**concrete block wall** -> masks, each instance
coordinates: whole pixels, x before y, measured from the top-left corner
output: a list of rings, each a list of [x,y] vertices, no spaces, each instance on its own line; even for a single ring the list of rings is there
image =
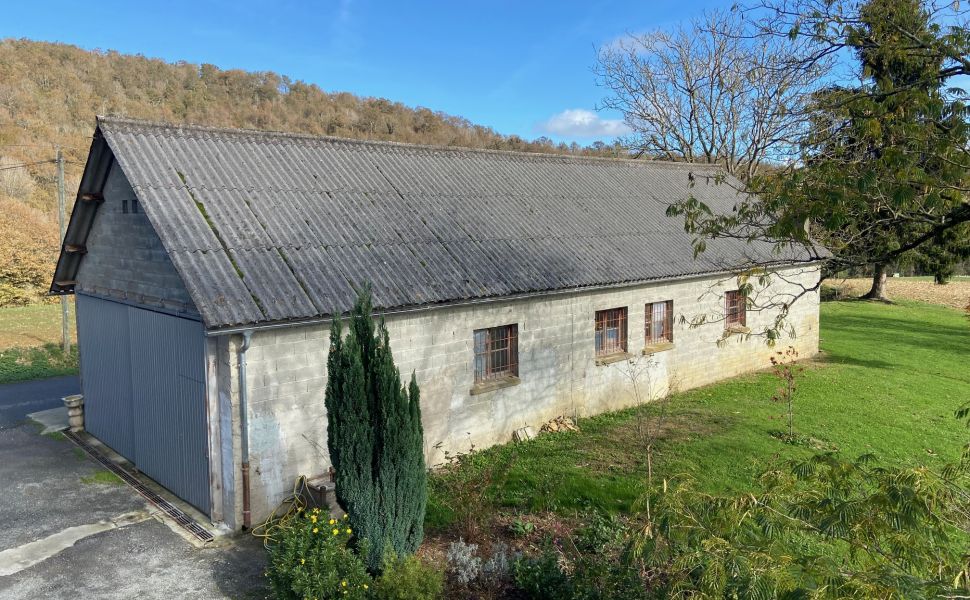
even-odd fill
[[[79,267],[76,291],[116,299],[150,308],[160,308],[174,313],[197,317],[198,313],[182,281],[154,229],[139,205],[138,212],[131,212],[136,196],[119,164],[113,162],[103,191],[104,201],[98,208],[87,242],[87,253],[82,259]],[[124,213],[123,204],[127,202],[128,212]]]
[[[628,360],[597,366],[594,349],[595,310],[628,307],[628,351],[643,368],[640,388],[657,397],[669,387],[688,389],[746,372],[767,368],[771,354],[792,344],[805,359],[815,354],[818,347],[818,295],[811,291],[795,302],[787,319],[797,335],[769,348],[761,337],[725,336],[723,291],[738,288],[734,277],[712,277],[653,283],[605,290],[558,294],[528,299],[483,303],[390,315],[387,320],[394,357],[405,380],[413,370],[421,387],[426,449],[429,465],[442,461],[442,451],[460,452],[509,441],[514,430],[529,425],[537,429],[546,421],[560,415],[584,416],[627,407],[633,402]],[[289,492],[297,475],[321,475],[329,468],[324,400],[329,329],[325,324],[255,332],[248,358],[252,514],[254,523],[268,515]],[[517,322],[520,384],[473,396],[473,330]],[[777,311],[757,310],[769,302],[789,302],[801,289],[812,287],[819,277],[816,267],[798,267],[775,272],[768,287],[758,289],[751,297],[754,308],[747,313],[747,324],[754,334],[772,323]],[[644,304],[673,299],[675,319],[673,348],[647,357],[639,357],[644,345]],[[237,377],[234,343],[225,362],[229,376]],[[703,317],[707,323],[694,328],[683,322]],[[225,387],[235,399],[239,382],[229,382]]]

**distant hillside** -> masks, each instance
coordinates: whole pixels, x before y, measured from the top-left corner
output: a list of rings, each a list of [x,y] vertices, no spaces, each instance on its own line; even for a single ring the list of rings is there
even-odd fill
[[[271,72],[253,73],[181,62],[173,63],[109,51],[87,51],[71,45],[0,39],[0,261],[0,306],[34,300],[46,289],[57,251],[57,233],[54,165],[46,163],[16,169],[16,165],[49,160],[56,144],[63,147],[67,158],[68,202],[73,198],[89,145],[96,114],[111,114],[174,122],[287,131],[358,138],[510,150],[615,155],[620,149],[597,144],[589,148],[553,144],[550,140],[525,141],[517,136],[506,136],[462,118],[377,98],[362,98],[346,92],[330,93],[318,87]]]

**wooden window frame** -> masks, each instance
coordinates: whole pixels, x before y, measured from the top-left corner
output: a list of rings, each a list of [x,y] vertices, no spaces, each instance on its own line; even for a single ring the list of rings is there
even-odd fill
[[[628,307],[620,307],[611,309],[595,311],[594,338],[595,354],[597,358],[626,354],[628,347]],[[618,343],[607,344],[608,336],[606,332],[614,329],[618,330]]]
[[[474,384],[484,384],[499,380],[505,380],[518,377],[519,373],[518,356],[518,324],[510,324],[475,330],[473,334],[474,367]]]
[[[747,300],[745,295],[739,290],[726,291],[724,300],[725,312],[725,328],[746,328],[746,323]]]
[[[673,344],[673,300],[664,300],[666,301],[654,302],[645,304],[645,346],[668,344]],[[663,332],[658,336],[653,318],[654,308],[657,305],[664,305],[664,322],[661,328]]]

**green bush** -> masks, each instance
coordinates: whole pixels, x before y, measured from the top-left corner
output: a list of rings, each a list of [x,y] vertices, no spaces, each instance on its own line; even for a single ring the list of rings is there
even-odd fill
[[[572,598],[573,590],[569,577],[559,568],[559,556],[549,548],[537,556],[521,558],[514,563],[512,568],[513,578],[516,585],[529,600],[556,600]]]
[[[390,551],[385,556],[382,575],[375,581],[374,596],[377,600],[435,600],[442,597],[444,584],[444,574],[443,570],[430,565],[413,555],[400,557]]]
[[[382,318],[375,328],[369,291],[364,291],[358,299],[351,316],[348,335],[344,339],[339,318],[333,321],[327,371],[328,375],[325,397],[329,454],[335,471],[335,495],[340,506],[349,513],[358,538],[368,542],[369,552],[362,552],[371,572],[378,573],[383,563],[383,553],[389,548],[400,554],[410,554],[417,550],[423,538],[423,524],[427,499],[427,472],[425,464],[419,390],[413,372],[409,385],[403,385],[392,355],[388,331]]]
[[[629,531],[626,523],[614,517],[594,513],[574,534],[550,541],[544,551],[536,556],[520,559],[512,566],[515,583],[527,597],[534,600],[557,599],[584,600],[629,600],[647,597],[645,582],[637,565],[631,564],[627,555]]]
[[[967,597],[970,587],[970,560],[967,516],[970,512],[970,463],[951,464],[937,472],[927,467],[888,467],[877,464],[871,454],[849,461],[832,452],[784,463],[785,467],[765,472],[755,492],[736,496],[717,496],[697,492],[689,479],[665,481],[663,489],[647,493],[641,504],[652,508],[631,531],[631,555],[638,571],[651,574],[653,588],[666,597],[700,594],[712,598],[896,598],[919,599]]]
[[[323,600],[332,599],[363,600],[369,597],[373,582],[362,559],[349,545],[353,533],[346,520],[333,519],[316,509],[300,514],[277,527],[269,550],[269,563],[267,575],[275,597],[279,600],[302,600],[308,598]]]

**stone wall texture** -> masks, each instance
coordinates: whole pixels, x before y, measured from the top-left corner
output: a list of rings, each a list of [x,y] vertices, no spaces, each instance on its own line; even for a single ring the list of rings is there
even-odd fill
[[[118,163],[113,162],[103,191],[104,201],[99,207],[86,243],[88,252],[80,263],[77,279],[76,291],[196,318],[198,313],[180,277],[149,220],[140,207],[132,209],[137,197]]]
[[[404,378],[415,372],[421,393],[428,464],[440,463],[443,451],[460,452],[510,441],[513,431],[526,425],[537,429],[545,422],[559,415],[584,416],[631,406],[633,399],[629,370],[638,368],[640,389],[655,398],[672,388],[683,390],[768,367],[772,353],[793,345],[803,359],[813,356],[818,350],[818,294],[810,290],[793,303],[786,320],[793,329],[794,337],[785,336],[771,349],[762,337],[725,333],[723,293],[738,287],[735,277],[717,276],[473,304],[389,315],[387,321],[394,356]],[[255,524],[265,517],[289,494],[298,475],[318,476],[329,469],[324,398],[329,325],[313,325],[294,328],[255,331],[247,357],[250,436],[252,517]],[[473,330],[514,323],[518,325],[519,384],[484,393],[470,394],[474,381]],[[747,316],[747,325],[755,335],[774,322],[779,304],[788,302],[818,281],[817,267],[803,266],[774,271],[766,287],[756,287]],[[594,348],[594,315],[597,310],[628,307],[628,360],[597,365]],[[673,300],[675,320],[673,348],[643,357],[645,303]],[[223,406],[238,414],[238,337],[221,346],[222,376]],[[226,522],[239,523],[241,491],[235,486],[235,516]],[[222,464],[239,466],[238,455]]]

